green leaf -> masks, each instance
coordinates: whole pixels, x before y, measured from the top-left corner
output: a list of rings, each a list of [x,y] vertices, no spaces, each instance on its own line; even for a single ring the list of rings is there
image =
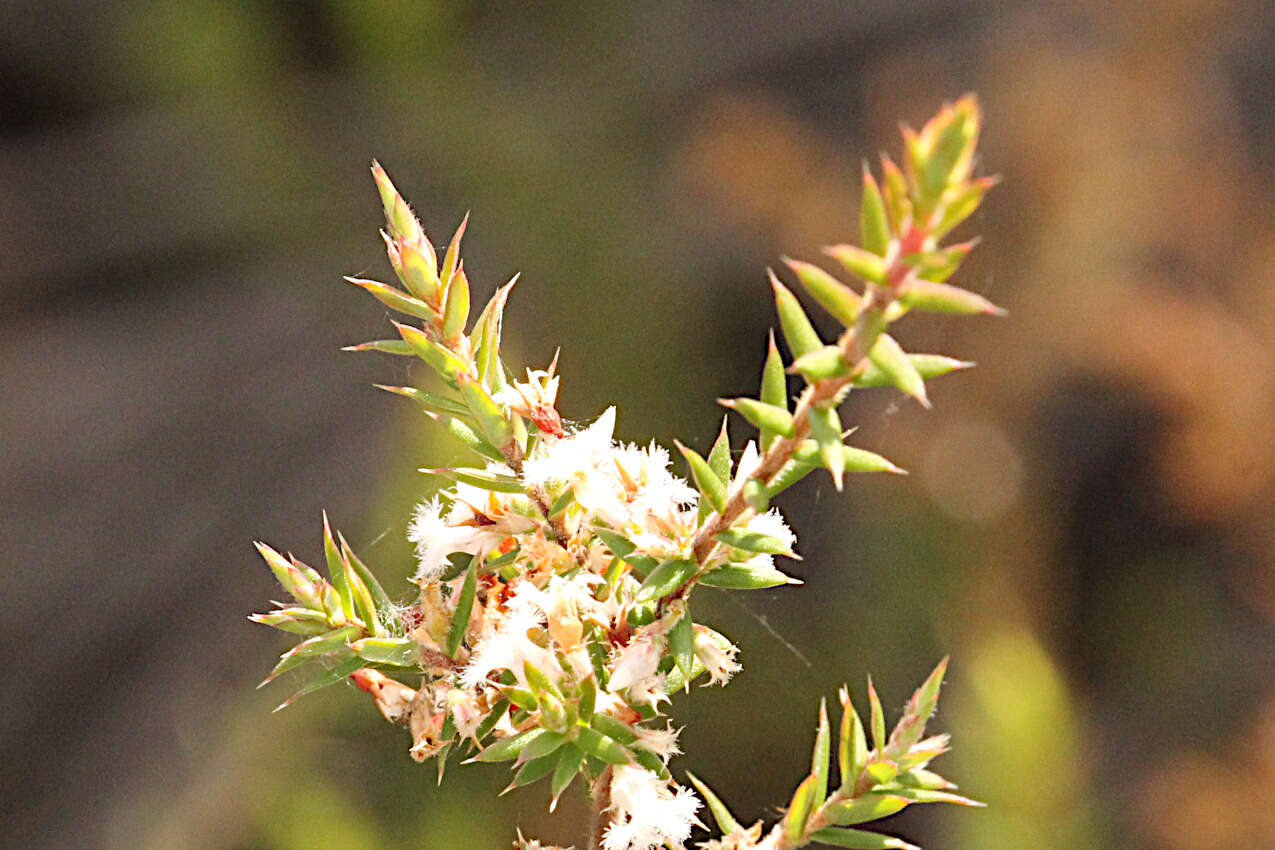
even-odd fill
[[[607,547],[614,555],[620,558],[625,558],[637,550],[636,545],[620,534],[608,529],[594,528],[593,532]]]
[[[320,611],[324,609],[320,593],[312,580],[275,550],[266,544],[257,541],[255,546],[272,571],[282,587],[298,602],[305,607]]]
[[[691,678],[694,661],[694,637],[692,621],[689,612],[678,619],[668,633],[669,650],[679,671],[688,682]]]
[[[647,576],[636,594],[635,601],[639,603],[657,601],[674,592],[693,576],[699,568],[699,564],[693,560],[675,559],[663,562]]]
[[[754,552],[792,557],[794,554],[787,542],[779,538],[747,530],[746,528],[730,528],[718,533],[714,537],[717,541],[733,548]]]
[[[710,469],[717,478],[725,484],[729,483],[731,476],[731,450],[728,431],[728,417],[724,416],[719,434],[707,458],[707,463]],[[712,506],[705,500],[699,507],[699,518],[701,522],[711,514]]]
[[[767,404],[788,411],[788,405],[787,381],[783,361],[775,341],[773,329],[769,334],[767,354],[763,368],[760,395],[761,401]]]
[[[943,677],[947,669],[948,659],[944,658],[921,686],[913,694],[905,707],[903,715],[891,735],[889,746],[891,752],[895,758],[906,754],[911,748],[924,734],[926,723],[935,710]]]
[[[247,616],[250,621],[272,627],[291,634],[310,635],[325,633],[331,629],[325,613],[308,608],[298,607],[284,607],[265,613],[254,613]]]
[[[656,774],[661,778],[666,780],[670,778],[670,774],[660,757],[651,751],[638,748],[631,751],[635,762],[650,772]]]
[[[970,96],[962,99],[953,107],[946,107],[933,121],[937,136],[934,140],[922,174],[922,188],[928,197],[939,198],[951,182],[964,179],[977,140],[979,123],[977,105]]]
[[[881,793],[869,793],[828,807],[826,811],[830,823],[842,826],[852,825],[888,817],[902,810],[912,802],[909,798],[892,793],[887,794]]]
[[[371,169],[383,205],[388,226],[392,236],[401,237],[413,242],[419,236],[423,236],[419,225],[406,203],[396,190],[382,166],[374,159]]]
[[[925,312],[965,315],[983,315],[1006,316],[1007,312],[982,296],[970,291],[947,284],[923,279],[915,279],[908,283],[899,297],[899,301],[910,308]]]
[[[598,693],[595,677],[591,675],[582,680],[579,685],[579,695],[576,705],[577,718],[582,722],[594,715]]]
[[[881,703],[870,676],[869,675],[867,687],[870,705],[870,714],[874,748],[879,754],[884,748],[887,742],[884,712]]]
[[[346,567],[340,556],[338,548],[333,537],[326,512],[324,510],[323,517],[324,552],[331,582],[340,597],[341,607],[347,620],[353,618],[354,614],[353,600],[350,586],[346,576]]]
[[[470,414],[467,408],[462,404],[433,393],[413,387],[405,387],[374,384],[376,388],[397,394],[410,399],[421,405],[426,411],[438,415],[469,418]]]
[[[889,156],[882,155],[883,182],[882,189],[886,208],[896,231],[901,232],[904,224],[910,221],[913,212],[906,179],[896,163]]]
[[[550,733],[545,729],[536,727],[510,737],[499,739],[482,750],[465,763],[478,762],[491,763],[515,759],[525,747],[542,735]]]
[[[761,481],[755,478],[750,478],[743,484],[743,494],[750,508],[758,513],[763,513],[769,509],[769,497],[766,485]]]
[[[529,661],[523,660],[523,670],[527,683],[540,702],[543,711],[544,705],[544,697],[547,693],[561,701],[565,698],[558,686],[544,673]]]
[[[330,668],[318,674],[299,690],[273,710],[277,712],[291,705],[301,697],[342,680],[364,666],[366,662],[356,656],[345,660]]]
[[[869,356],[873,364],[888,377],[891,383],[906,394],[914,398],[924,407],[929,408],[930,404],[927,397],[923,378],[895,340],[887,334],[881,334],[872,348]]]
[[[847,271],[868,282],[879,284],[885,284],[887,270],[884,259],[876,254],[858,247],[847,244],[839,244],[824,249],[827,254],[839,262]]]
[[[501,691],[509,702],[518,708],[528,711],[536,711],[540,707],[536,695],[529,690],[513,686],[502,686]]]
[[[524,763],[508,786],[500,792],[501,796],[516,788],[531,784],[553,773],[558,765],[558,755],[550,754]]]
[[[810,838],[817,843],[856,850],[919,850],[921,849],[899,838],[858,830],[841,827],[827,827],[813,833]]]
[[[495,389],[494,380],[500,376],[499,362],[504,310],[509,293],[518,280],[516,273],[508,283],[497,289],[475,322],[471,338],[476,341],[475,356],[479,379],[486,385]]]
[[[449,657],[455,658],[465,635],[471,614],[476,593],[478,558],[472,557],[453,615],[446,640],[445,651]]]
[[[908,353],[907,358],[922,378],[927,380],[960,370],[971,368],[976,364],[971,362],[934,354]],[[866,368],[854,381],[854,386],[859,388],[893,386],[892,379],[869,361]]]
[[[890,237],[889,227],[882,194],[865,161],[863,165],[863,193],[860,216],[861,243],[864,249],[883,257],[888,253]]]
[[[835,405],[831,403],[813,405],[809,410],[808,419],[811,434],[818,446],[823,465],[830,471],[836,489],[841,492],[843,479],[844,465],[841,437],[841,424]]]
[[[787,811],[782,821],[782,831],[785,839],[789,844],[796,845],[802,843],[805,827],[813,806],[815,795],[815,787],[817,780],[813,774],[805,778],[798,786],[791,800]]]
[[[853,789],[867,762],[868,752],[865,731],[861,720],[850,699],[848,689],[842,688],[840,695],[843,711],[841,723],[839,745],[839,768],[841,776],[841,787],[848,791]]]
[[[428,253],[421,252],[413,245],[407,242],[401,243],[394,248],[398,254],[398,261],[395,266],[400,279],[406,288],[420,301],[433,305],[440,302],[440,283],[433,249],[427,240],[423,240]]]
[[[941,238],[968,218],[977,210],[986,194],[998,181],[997,176],[979,178],[970,182],[953,197],[945,202],[943,214],[932,232],[936,240]]]
[[[857,319],[862,303],[861,297],[849,287],[818,266],[784,257],[784,261],[796,275],[799,281],[811,296],[845,327],[853,326]]]
[[[468,222],[468,212],[461,221],[446,251],[440,275],[441,280],[449,285],[460,266],[460,244]]]
[[[774,568],[754,565],[727,563],[717,568],[701,574],[697,580],[699,584],[726,589],[748,590],[769,588],[785,584],[801,584],[800,580],[794,578]]]
[[[575,502],[574,489],[569,487],[558,495],[550,506],[546,518],[553,519],[559,516],[567,510]]]
[[[792,415],[784,408],[746,397],[730,399],[719,399],[718,403],[740,414],[749,422],[766,434],[792,437],[794,432],[794,423]]]
[[[280,675],[300,665],[306,661],[338,650],[345,649],[349,638],[362,634],[362,628],[355,625],[347,625],[307,639],[297,644],[282,655],[279,661],[259,687],[272,681]]]
[[[459,380],[459,390],[467,406],[474,416],[483,434],[492,445],[502,451],[507,450],[513,442],[513,434],[512,429],[504,411],[480,383],[463,375]]]
[[[797,298],[775,276],[772,270],[768,269],[767,273],[773,290],[781,329],[793,357],[799,357],[822,346],[822,342]]]
[[[797,358],[789,368],[790,371],[801,374],[810,382],[831,378],[845,377],[851,374],[852,364],[846,361],[840,348],[835,345],[828,345]]]
[[[340,350],[350,352],[375,351],[383,353],[401,356],[414,356],[417,352],[408,342],[402,339],[395,340],[375,340],[349,346],[345,346]]]
[[[423,468],[418,471],[429,474],[438,475],[445,478],[494,492],[515,493],[523,493],[522,483],[517,478],[510,476],[467,467],[433,469]]]
[[[813,791],[812,809],[817,809],[822,806],[827,796],[831,749],[829,721],[825,699],[821,701],[818,725],[812,754],[811,775],[814,780]]]
[[[476,729],[473,736],[474,741],[480,741],[487,737],[509,710],[510,703],[502,700],[495,705],[487,716]]]
[[[731,449],[728,431],[728,418],[724,416],[719,434],[706,460],[710,468],[719,479],[725,482],[729,482],[731,475]]]
[[[610,764],[620,765],[629,763],[631,759],[624,747],[611,738],[589,727],[581,727],[578,731],[577,745],[588,754]]]
[[[675,445],[689,464],[696,487],[718,513],[724,511],[727,495],[726,482],[719,478],[702,456],[675,440]]]
[[[889,460],[878,454],[859,448],[848,446],[842,446],[841,452],[844,471],[851,473],[862,473],[885,472],[896,474],[907,474],[907,471],[899,467]]]
[[[467,422],[470,418],[468,410],[463,418],[445,415],[435,417],[448,433],[472,450],[483,457],[503,463],[507,460],[502,453],[474,430]]]
[[[427,304],[392,286],[377,281],[361,279],[347,276],[346,281],[367,291],[384,304],[395,311],[430,321],[437,320],[437,313]]]
[[[916,705],[916,714],[924,721],[929,719],[935,712],[943,679],[946,673],[949,661],[949,657],[944,657],[917,691],[912,699]]]
[[[566,744],[559,753],[551,782],[551,788],[552,798],[549,810],[553,812],[561,795],[579,773],[581,763],[585,755],[583,751],[572,744]]]
[[[549,732],[538,737],[523,748],[517,758],[517,764],[526,763],[556,752],[562,746],[568,741],[567,735],[553,732]]]
[[[986,807],[986,804],[963,796],[944,791],[919,788],[900,788],[889,792],[903,797],[914,803],[945,803],[978,808]]]
[[[709,787],[688,770],[686,775],[704,800],[717,825],[720,832],[724,835],[728,834],[741,827],[727,807],[712,791]]]
[[[456,339],[462,335],[468,320],[470,308],[470,287],[462,264],[456,271],[448,285],[442,319],[442,332],[445,339]]]
[[[631,726],[605,713],[597,713],[590,718],[589,725],[605,735],[627,746],[633,744],[638,740],[637,735]]]
[[[360,657],[368,662],[403,667],[414,667],[419,664],[418,647],[413,639],[401,637],[384,638],[376,637],[367,637],[351,643],[350,648]]]
[[[799,481],[815,469],[815,465],[789,460],[770,480],[765,487],[768,498],[772,498],[776,495]]]
[[[893,782],[898,773],[898,768],[896,764],[890,761],[874,761],[866,765],[865,769],[877,785],[887,785]]]
[[[354,553],[343,536],[338,531],[337,536],[341,549],[343,559],[347,561],[364,584],[369,592],[374,602],[378,619],[382,622],[393,627],[397,631],[402,631],[402,624],[396,608],[376,578],[366,566]]]
[[[465,371],[465,364],[455,354],[432,340],[420,329],[396,322],[392,322],[404,340],[410,345],[417,356],[425,362],[445,381],[454,386]]]

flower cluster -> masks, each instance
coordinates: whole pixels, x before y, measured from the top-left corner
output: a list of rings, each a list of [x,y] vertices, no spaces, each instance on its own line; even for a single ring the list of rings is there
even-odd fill
[[[906,353],[886,330],[910,310],[969,314],[1000,312],[984,298],[945,283],[973,244],[942,247],[939,239],[973,212],[993,180],[970,178],[979,122],[977,104],[969,96],[943,110],[919,133],[907,132],[904,168],[885,159],[883,187],[865,170],[861,246],[836,245],[827,252],[865,285],[860,293],[812,263],[786,261],[808,293],[846,327],[832,343],[821,340],[794,294],[770,274],[789,362],[771,337],[758,397],[721,400],[758,430],[755,437],[733,446],[726,424],[706,455],[677,443],[690,477],[674,475],[666,448],[623,444],[614,439],[616,411],[610,407],[585,428],[567,428],[557,410],[557,361],[518,380],[500,357],[503,314],[514,281],[500,288],[471,325],[469,282],[460,256],[463,222],[441,257],[379,164],[372,169],[385,208],[387,253],[403,288],[358,278],[350,281],[419,323],[394,323],[400,337],[351,347],[422,359],[439,379],[435,387],[383,387],[410,399],[474,453],[474,465],[424,470],[444,485],[417,509],[407,531],[417,554],[414,601],[397,606],[345,541],[323,522],[327,576],[262,544],[261,552],[295,602],[252,619],[303,636],[268,678],[318,660],[319,671],[296,696],[348,678],[369,694],[386,720],[408,726],[413,759],[436,758],[440,772],[453,751],[469,750],[471,762],[513,761],[512,788],[548,779],[552,809],[578,776],[594,798],[600,825],[590,846],[618,850],[686,847],[702,802],[669,773],[678,738],[664,713],[673,696],[698,681],[722,686],[740,669],[734,644],[692,616],[693,591],[701,585],[742,590],[799,583],[776,566],[776,557],[795,558],[795,537],[770,500],[814,469],[827,468],[839,488],[846,473],[902,470],[878,454],[846,445],[837,407],[852,389],[893,385],[928,406],[924,380],[972,365],[940,355]],[[907,847],[897,839],[845,828],[919,802],[965,802],[926,765],[946,749],[946,737],[921,738],[946,667],[942,664],[913,698],[891,736],[870,685],[872,748],[845,691],[839,750],[841,787],[829,791],[830,740],[826,712],[821,713],[811,774],[798,788],[782,822],[771,831],[740,827],[708,787],[691,777],[723,834],[712,848],[795,847],[814,841],[846,847]],[[787,378],[795,373],[806,383],[794,403]]]

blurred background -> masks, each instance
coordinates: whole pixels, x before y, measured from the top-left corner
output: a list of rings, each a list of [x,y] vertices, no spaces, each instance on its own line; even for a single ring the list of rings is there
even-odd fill
[[[944,653],[954,657],[937,725],[957,740],[941,768],[990,809],[905,811],[885,827],[935,850],[1275,848],[1275,285],[1275,5],[1249,2],[807,2],[499,3],[47,0],[0,11],[0,635],[9,671],[0,701],[0,844],[38,848],[508,848],[515,828],[562,844],[578,840],[585,808],[576,800],[550,819],[542,786],[494,798],[508,778],[501,766],[452,767],[442,789],[358,691],[334,687],[272,715],[288,686],[253,690],[288,640],[243,619],[279,593],[250,544],[256,538],[319,562],[322,507],[386,581],[407,595],[406,517],[429,485],[414,469],[460,456],[413,406],[371,388],[418,375],[393,357],[341,354],[339,346],[386,335],[387,311],[339,276],[390,277],[368,163],[378,156],[439,241],[472,209],[465,264],[480,298],[520,270],[506,325],[510,361],[543,366],[561,344],[562,413],[582,423],[616,402],[622,439],[708,446],[721,418],[714,398],[753,392],[773,314],[762,270],[784,254],[818,261],[820,246],[854,236],[860,160],[898,147],[897,121],[919,125],[946,99],[977,90],[987,111],[982,170],[1006,178],[962,234],[985,237],[958,281],[1011,309],[1010,320],[907,321],[899,333],[907,347],[980,361],[980,368],[935,382],[930,414],[884,391],[856,394],[842,418],[861,427],[856,440],[913,470],[910,478],[857,478],[843,495],[815,477],[781,500],[801,539],[803,588],[706,598],[701,614],[741,645],[745,672],[728,687],[673,702],[687,755],[675,764],[707,779],[744,818],[770,817],[803,774],[820,697],[871,673],[895,708]]]

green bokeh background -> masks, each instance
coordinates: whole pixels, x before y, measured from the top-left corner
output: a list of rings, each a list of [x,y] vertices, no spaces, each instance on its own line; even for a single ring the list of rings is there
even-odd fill
[[[844,495],[813,479],[781,501],[800,539],[802,588],[706,597],[698,614],[740,643],[746,671],[728,686],[673,701],[686,755],[674,764],[707,779],[744,818],[771,817],[803,774],[819,699],[872,672],[888,705],[897,707],[941,655],[954,657],[937,726],[955,733],[956,750],[939,765],[989,809],[905,811],[885,827],[935,850],[1275,847],[1275,502],[1273,498],[1275,179],[1275,13],[1257,3],[804,2],[504,3],[56,1],[0,14],[0,449],[3,639],[13,668],[3,707],[2,828],[23,846],[132,848],[509,847],[515,829],[566,844],[578,838],[586,813],[575,798],[550,819],[540,787],[495,797],[508,779],[502,767],[451,765],[442,787],[354,688],[332,688],[274,715],[285,686],[252,690],[287,641],[242,619],[277,593],[249,544],[255,536],[317,562],[323,506],[391,586],[407,592],[406,519],[429,485],[413,470],[460,456],[416,411],[367,385],[410,381],[415,373],[389,357],[341,355],[338,346],[384,335],[386,311],[339,280],[342,273],[388,278],[368,162],[380,158],[438,241],[472,210],[465,262],[479,299],[519,270],[506,325],[509,362],[543,366],[561,345],[562,414],[581,423],[617,403],[621,439],[708,446],[721,420],[715,398],[752,392],[772,319],[763,268],[854,236],[859,161],[897,146],[897,121],[919,124],[945,99],[977,90],[987,113],[982,169],[1006,178],[964,233],[984,236],[961,281],[1011,309],[1009,321],[908,321],[904,345],[980,361],[979,369],[935,383],[933,413],[876,392],[852,399],[842,419],[913,475],[853,480]]]

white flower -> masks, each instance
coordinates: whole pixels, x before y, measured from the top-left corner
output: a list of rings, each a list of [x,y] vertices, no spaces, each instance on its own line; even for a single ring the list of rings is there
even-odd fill
[[[615,407],[610,407],[590,426],[567,437],[556,439],[547,438],[541,443],[542,449],[523,463],[523,479],[531,485],[544,485],[551,482],[570,483],[596,469],[602,460],[609,455],[615,420]]]
[[[609,691],[618,692],[655,675],[660,657],[660,653],[653,640],[640,638],[634,640],[618,653],[612,665],[608,686]]]
[[[498,546],[505,535],[482,527],[452,524],[451,515],[456,513],[456,506],[452,507],[447,519],[442,518],[443,504],[436,498],[418,505],[408,531],[408,539],[415,544],[419,565],[415,578],[417,582],[431,581],[441,575],[444,560],[452,553],[461,552],[473,555],[482,554]]]
[[[681,730],[676,730],[670,725],[663,729],[638,726],[634,727],[634,731],[638,737],[637,746],[654,753],[667,763],[668,759],[673,756],[681,753],[678,743],[678,737]]]
[[[447,693],[447,706],[460,736],[468,738],[472,736],[485,716],[476,698],[469,690],[453,689]]]
[[[495,628],[488,631],[488,625],[484,622],[484,632],[460,678],[461,686],[471,688],[484,681],[491,672],[504,669],[512,670],[521,685],[526,686],[524,662],[529,662],[552,679],[559,680],[563,676],[554,654],[531,639],[528,631],[544,625],[545,618],[541,605],[541,592],[529,581],[522,581],[506,604]]]
[[[733,675],[743,669],[735,659],[739,648],[719,635],[713,636],[697,627],[694,639],[694,652],[710,674],[710,684],[725,685]]]
[[[682,849],[697,821],[695,814],[701,804],[689,789],[682,787],[672,790],[668,782],[640,767],[622,765],[614,768],[610,790],[613,819],[606,832],[603,843],[604,850],[649,850],[666,844]]]
[[[790,552],[796,540],[795,536],[778,510],[773,508],[767,512],[754,516],[748,521],[747,526],[748,531],[776,538],[784,542]]]

